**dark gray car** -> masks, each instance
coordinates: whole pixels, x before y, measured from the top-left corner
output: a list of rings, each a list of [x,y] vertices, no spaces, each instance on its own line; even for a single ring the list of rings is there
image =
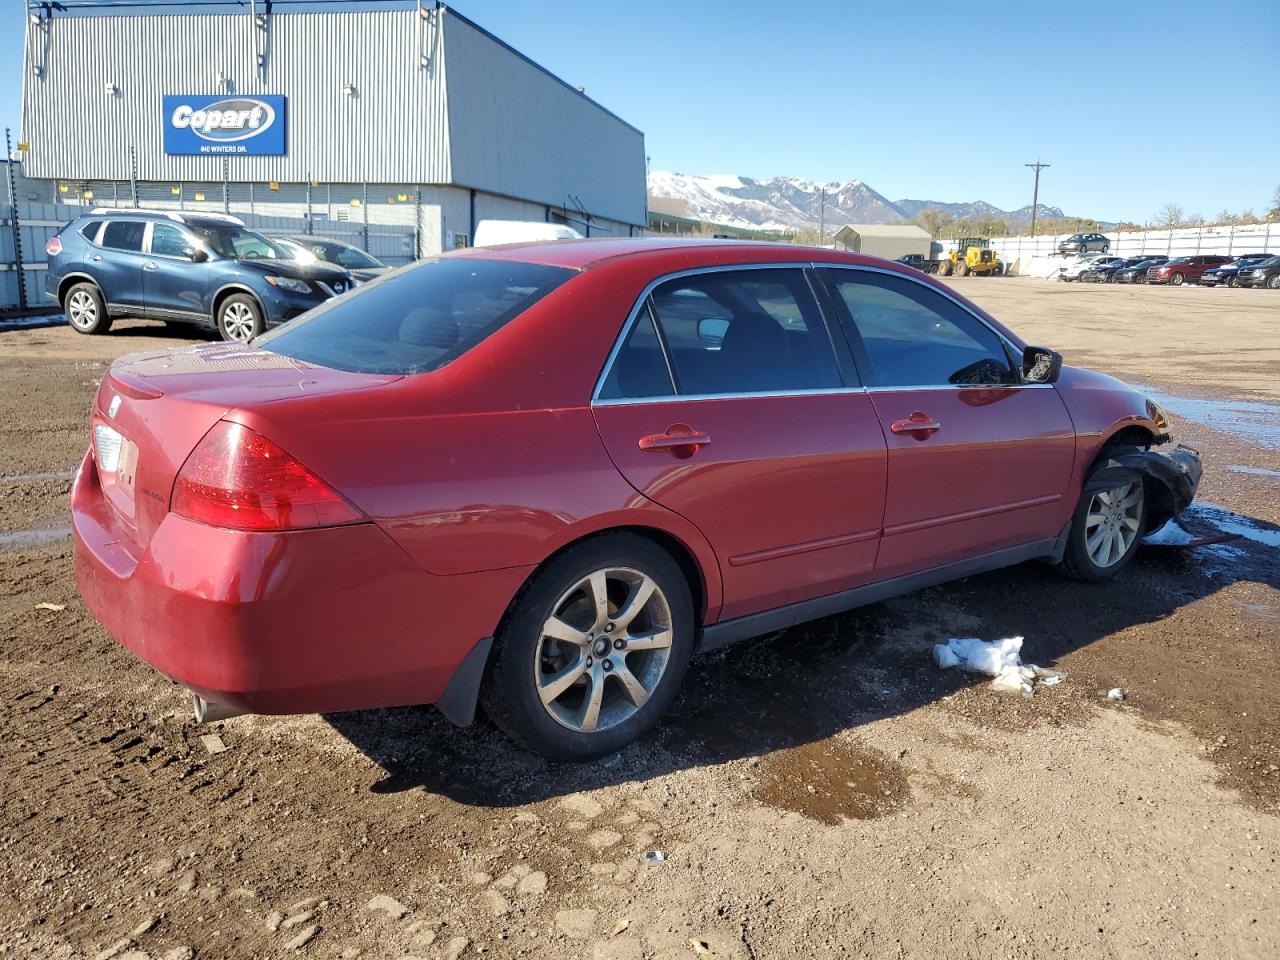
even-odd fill
[[[1074,235],[1061,242],[1058,247],[1059,254],[1107,253],[1110,245],[1109,239],[1103,235],[1096,233]]]
[[[342,269],[361,282],[367,282],[388,271],[392,268],[356,246],[332,238],[313,235],[288,235],[277,240],[291,252],[299,252],[303,260],[308,256],[321,263]]]

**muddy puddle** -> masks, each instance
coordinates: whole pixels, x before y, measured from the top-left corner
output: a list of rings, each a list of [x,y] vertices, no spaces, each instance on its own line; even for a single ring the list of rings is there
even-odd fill
[[[66,525],[52,528],[23,530],[11,532],[0,532],[0,549],[8,549],[38,546],[58,541],[70,537],[70,528]]]
[[[1233,434],[1241,440],[1274,449],[1280,449],[1280,404],[1253,401],[1180,396],[1145,387],[1144,392],[1175,415],[1224,433]]]
[[[904,771],[898,764],[863,746],[832,738],[776,752],[761,762],[753,795],[757,801],[827,824],[836,825],[846,819],[870,819],[886,815],[899,808],[909,800],[910,792]]]

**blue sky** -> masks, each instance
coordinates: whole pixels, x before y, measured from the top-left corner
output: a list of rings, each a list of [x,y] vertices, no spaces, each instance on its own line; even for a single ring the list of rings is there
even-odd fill
[[[915,0],[897,3],[797,0],[782,4],[752,0],[455,0],[453,6],[643,130],[654,169],[834,180],[860,179],[891,199],[986,200],[1008,209],[1030,203],[1032,176],[1023,164],[1040,158],[1053,165],[1042,174],[1041,201],[1079,215],[1144,222],[1168,201],[1210,217],[1224,208],[1264,213],[1280,180],[1280,22],[1274,2],[1220,6],[1199,2],[969,5]],[[19,0],[6,0],[0,13],[0,124],[19,126],[22,14]],[[964,9],[986,10],[984,17],[965,18]]]

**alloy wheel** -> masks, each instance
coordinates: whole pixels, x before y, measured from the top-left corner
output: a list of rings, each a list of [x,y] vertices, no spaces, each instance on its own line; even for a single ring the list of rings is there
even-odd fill
[[[83,330],[91,329],[98,320],[98,306],[93,296],[84,290],[77,290],[68,298],[66,306],[68,318],[71,324],[77,328]]]
[[[234,302],[227,305],[223,313],[223,326],[229,339],[239,341],[246,342],[252,337],[255,324],[255,318],[252,310],[247,304],[240,302]]]
[[[544,624],[535,653],[534,676],[537,695],[547,713],[561,725],[578,733],[595,733],[623,723],[643,707],[658,686],[670,660],[673,635],[671,610],[665,595],[652,577],[635,569],[619,567],[595,570],[561,595]]]
[[[1090,501],[1085,517],[1085,549],[1091,561],[1099,568],[1109,568],[1125,557],[1139,534],[1143,503],[1143,485],[1139,480],[1109,490],[1096,492]]]

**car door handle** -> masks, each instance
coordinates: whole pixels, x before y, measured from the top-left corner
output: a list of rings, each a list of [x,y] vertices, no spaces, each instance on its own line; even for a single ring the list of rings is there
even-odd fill
[[[90,259],[96,262],[100,262],[103,256],[95,254],[96,255],[92,255]]]
[[[890,427],[891,432],[897,434],[911,434],[919,440],[926,439],[941,430],[941,423],[921,412],[914,412],[908,418],[892,422]]]
[[[149,271],[155,271],[158,269],[158,265],[155,262],[149,261],[144,264],[143,269]]]
[[[711,443],[710,435],[682,424],[676,424],[669,427],[665,433],[642,436],[638,442],[639,449],[646,451],[672,450],[678,454],[688,456]]]

